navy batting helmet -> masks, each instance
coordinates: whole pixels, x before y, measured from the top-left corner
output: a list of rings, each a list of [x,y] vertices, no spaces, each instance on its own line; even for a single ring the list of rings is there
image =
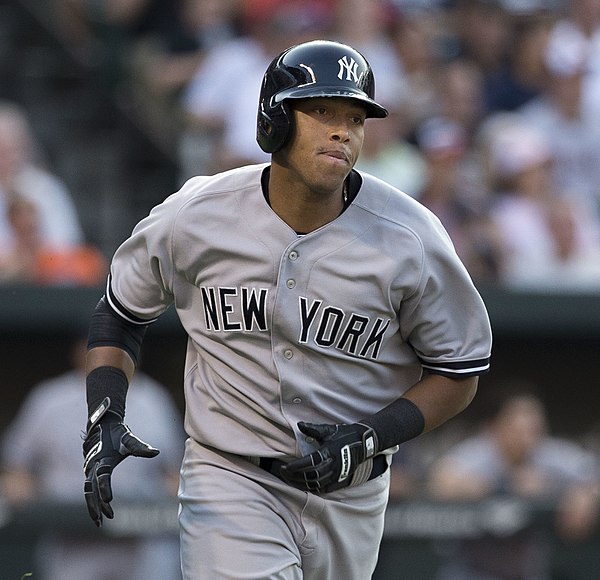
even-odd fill
[[[285,102],[289,99],[298,99],[314,97],[338,97],[355,99],[365,106],[368,117],[384,118],[389,112],[374,100],[374,78],[372,70],[364,56],[350,46],[333,41],[317,40],[297,45],[287,49],[272,61],[264,75],[260,93],[257,123],[257,140],[262,150],[268,153],[274,153],[284,145],[290,133],[291,123],[291,114]]]

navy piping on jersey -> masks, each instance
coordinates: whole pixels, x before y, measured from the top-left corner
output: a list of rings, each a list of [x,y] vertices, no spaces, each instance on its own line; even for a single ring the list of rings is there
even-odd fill
[[[143,319],[134,315],[130,312],[119,302],[111,288],[111,277],[109,274],[106,291],[106,295],[107,303],[114,312],[132,324],[146,325],[156,321],[158,317],[151,319]]]
[[[490,369],[490,357],[481,359],[465,361],[447,362],[441,362],[437,363],[421,360],[422,367],[431,373],[438,374],[450,377],[468,377],[486,374]]]

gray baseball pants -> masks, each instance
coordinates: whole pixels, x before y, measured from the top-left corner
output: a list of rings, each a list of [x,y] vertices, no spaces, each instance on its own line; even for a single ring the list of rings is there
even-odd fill
[[[243,457],[206,448],[189,438],[182,466],[179,495],[180,509],[181,566],[184,580],[250,579],[255,580],[367,580],[371,577],[376,566],[389,490],[389,469],[382,475],[361,485],[320,496],[294,489]]]

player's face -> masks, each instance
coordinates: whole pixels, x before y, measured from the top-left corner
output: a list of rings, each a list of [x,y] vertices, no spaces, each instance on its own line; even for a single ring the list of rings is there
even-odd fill
[[[366,110],[354,100],[345,98],[328,98],[303,99],[293,102],[294,128],[290,141],[282,151],[286,167],[290,170],[313,191],[326,193],[335,192],[341,188],[345,179],[357,160],[363,144]]]

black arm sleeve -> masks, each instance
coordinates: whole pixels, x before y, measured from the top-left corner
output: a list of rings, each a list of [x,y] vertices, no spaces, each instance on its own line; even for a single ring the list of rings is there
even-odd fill
[[[127,320],[110,307],[104,295],[97,305],[91,319],[88,338],[88,350],[100,346],[111,346],[120,348],[128,353],[133,361],[137,365],[143,339],[149,323],[135,323]]]
[[[110,401],[109,411],[117,415],[122,422],[125,414],[126,399],[128,388],[128,382],[127,377],[123,371],[114,367],[107,366],[103,366],[94,369],[87,375],[86,382],[86,394],[88,409],[88,416],[92,421],[92,416],[104,399],[108,397]]]
[[[405,398],[401,397],[378,412],[360,421],[360,423],[369,426],[375,431],[378,441],[378,446],[380,451],[400,444],[416,437],[421,434],[424,430],[425,423],[423,415],[418,407],[411,401]]]

